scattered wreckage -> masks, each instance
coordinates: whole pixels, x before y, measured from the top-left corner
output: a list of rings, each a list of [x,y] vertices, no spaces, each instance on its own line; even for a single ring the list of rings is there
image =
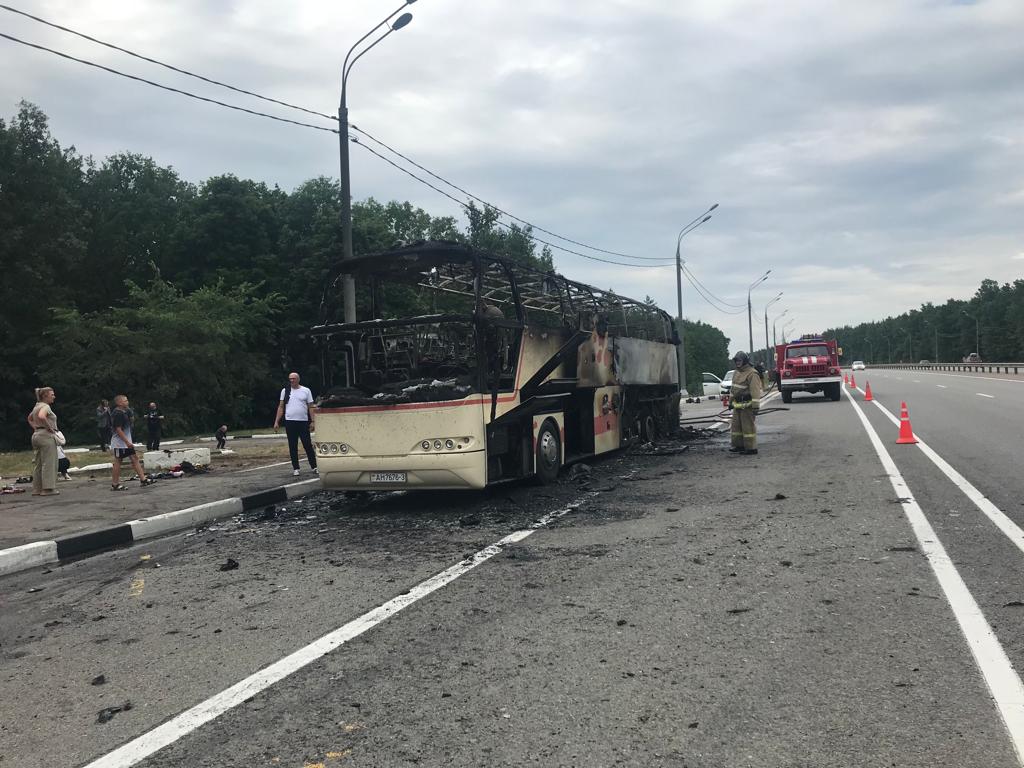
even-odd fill
[[[612,451],[637,440],[648,442],[678,425],[679,399],[675,331],[670,317],[658,308],[467,246],[448,242],[426,242],[346,262],[345,267],[368,297],[373,319],[349,323],[321,323],[310,331],[321,351],[322,393],[317,405],[316,449],[324,488],[343,490],[411,488],[480,488],[494,482],[532,476],[551,482],[566,463]]]

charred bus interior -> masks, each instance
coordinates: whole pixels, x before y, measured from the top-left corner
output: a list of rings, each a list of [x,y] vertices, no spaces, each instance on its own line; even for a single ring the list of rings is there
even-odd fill
[[[323,387],[319,407],[334,409],[455,401],[478,396],[486,429],[488,482],[554,471],[564,463],[600,452],[597,437],[615,422],[618,445],[640,437],[648,439],[678,422],[678,386],[675,371],[675,337],[670,317],[654,306],[637,302],[456,243],[421,243],[384,254],[352,260],[347,269],[360,286],[373,318],[353,323],[323,322],[311,331],[322,352]],[[328,283],[325,304],[340,291]],[[540,452],[558,450],[557,460]]]

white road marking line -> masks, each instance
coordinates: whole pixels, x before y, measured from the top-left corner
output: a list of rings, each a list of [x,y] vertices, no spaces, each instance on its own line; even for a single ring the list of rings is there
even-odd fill
[[[427,579],[406,592],[368,612],[176,716],[170,720],[86,765],[85,768],[129,768],[216,718],[362,634],[426,596],[450,583],[500,553],[506,545],[518,542],[582,505],[586,499],[580,499],[542,517],[528,529],[518,530],[443,571]]]
[[[988,394],[982,393],[976,393],[977,396],[979,396],[987,398],[994,399],[994,396]]]
[[[948,386],[939,384],[940,385],[935,385],[939,388],[948,388],[946,387]]]
[[[238,470],[239,473],[248,472],[254,471],[262,469],[288,465],[290,464],[290,461],[279,462],[240,470]]]
[[[915,434],[918,440],[917,446],[935,466],[948,477],[987,518],[1023,553],[1024,553],[1024,531],[978,489],[932,449],[919,435]],[[872,402],[894,425],[899,426],[899,419],[876,399]]]
[[[945,550],[878,435],[859,406],[853,398],[849,398],[887,474],[914,533],[956,618],[999,711],[1014,747],[1019,763],[1024,765],[1024,685],[979,607]]]
[[[913,380],[913,383],[921,383],[920,380]]]
[[[1010,378],[998,378],[990,376],[972,375],[958,374],[934,371],[927,371],[925,375],[936,375],[940,376],[980,380],[1015,383],[1024,383],[1024,378],[1008,379]]]

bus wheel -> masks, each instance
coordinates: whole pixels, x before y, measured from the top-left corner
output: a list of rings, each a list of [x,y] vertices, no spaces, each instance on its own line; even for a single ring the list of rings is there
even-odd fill
[[[652,413],[648,412],[642,416],[641,425],[641,437],[643,442],[648,443],[653,442],[657,436],[657,426],[655,417]]]
[[[536,466],[535,475],[541,483],[547,484],[555,481],[559,472],[561,461],[561,451],[559,431],[556,425],[550,419],[542,425],[537,436],[536,447]]]

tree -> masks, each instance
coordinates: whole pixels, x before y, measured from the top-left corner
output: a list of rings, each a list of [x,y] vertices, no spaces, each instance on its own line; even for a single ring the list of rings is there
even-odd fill
[[[125,393],[138,407],[152,399],[167,413],[167,432],[186,432],[213,428],[223,422],[235,425],[251,423],[256,414],[256,402],[270,400],[277,389],[262,350],[275,333],[273,321],[280,308],[280,298],[275,294],[259,297],[259,287],[248,284],[229,287],[221,283],[203,287],[187,295],[169,283],[157,278],[146,289],[129,281],[124,305],[86,314],[72,308],[55,308],[53,325],[45,334],[46,345],[53,351],[42,365],[41,374],[60,393],[62,415],[77,434],[91,434],[93,409],[97,400]]]
[[[49,306],[72,304],[78,292],[72,276],[84,257],[87,222],[79,200],[83,178],[82,161],[73,147],[64,151],[50,133],[46,116],[39,108],[22,101],[15,117],[7,124],[0,118],[0,296],[0,347],[3,351],[3,363],[0,367],[0,388],[5,394],[0,410],[0,422],[10,426],[0,434],[0,442],[11,443],[16,435],[25,438],[24,417],[33,402],[32,388],[48,384],[37,376],[35,369],[53,355],[41,346],[41,331],[49,321]]]

